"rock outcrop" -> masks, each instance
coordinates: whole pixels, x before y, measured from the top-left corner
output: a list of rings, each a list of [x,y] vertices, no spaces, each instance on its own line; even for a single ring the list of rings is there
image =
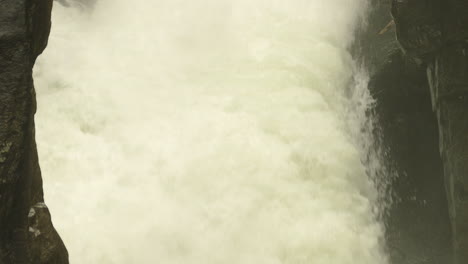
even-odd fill
[[[397,38],[407,55],[415,60],[420,61],[427,70],[433,109],[437,115],[439,127],[439,145],[444,167],[445,182],[452,228],[455,263],[468,263],[468,15],[468,2],[461,0],[450,0],[446,1],[434,0],[403,1],[399,0],[392,3],[392,11],[397,27]]]
[[[32,76],[32,69],[36,59],[46,47],[51,24],[51,18],[52,0],[0,0],[0,263],[13,264],[33,263],[38,264],[68,264],[68,253],[62,241],[52,225],[50,214],[44,203],[42,185],[42,181],[35,140],[34,119],[36,108],[35,94]]]
[[[378,102],[376,110],[381,126],[385,145],[400,175],[394,184],[395,193],[402,199],[391,210],[388,222],[390,250],[394,259],[401,255],[398,263],[452,263],[463,264],[468,263],[468,15],[468,2],[464,0],[374,0],[370,20],[370,28],[361,36],[365,62],[371,70],[370,88]],[[379,30],[393,20],[393,32]],[[391,242],[394,237],[398,238],[399,242]],[[449,250],[444,244],[451,246]]]

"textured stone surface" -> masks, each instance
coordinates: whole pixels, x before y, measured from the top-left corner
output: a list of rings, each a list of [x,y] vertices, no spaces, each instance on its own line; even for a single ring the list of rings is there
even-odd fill
[[[43,204],[42,182],[35,141],[34,124],[34,115],[36,108],[35,96],[32,77],[32,69],[37,56],[46,48],[50,27],[50,19],[52,4],[52,0],[0,0],[0,262],[16,264],[17,263],[68,263],[68,254],[60,238],[53,227],[48,210],[44,207],[37,211],[34,217],[29,217],[31,209]],[[39,232],[30,232],[36,228]]]
[[[428,65],[428,78],[430,83],[433,105],[439,121],[440,150],[444,164],[445,181],[452,225],[455,263],[461,264],[468,263],[468,15],[468,2],[459,0],[449,0],[444,2],[441,9],[442,39],[442,47],[434,54],[434,58]]]
[[[451,45],[442,50],[438,55],[434,63],[435,66],[431,66],[428,71],[431,82],[431,89],[433,100],[433,106],[437,114],[439,122],[440,149],[444,163],[444,173],[453,231],[455,255],[458,261],[456,263],[468,263],[468,57],[462,45]]]
[[[378,102],[376,110],[379,117],[385,145],[389,148],[389,155],[400,175],[394,184],[394,189],[401,201],[392,208],[389,219],[389,236],[393,236],[400,230],[401,241],[412,240],[404,247],[409,248],[402,255],[409,254],[418,255],[417,243],[427,248],[431,248],[426,241],[431,240],[433,245],[437,245],[420,258],[414,255],[413,260],[402,258],[394,261],[398,263],[451,263],[450,257],[439,259],[434,252],[438,246],[443,253],[442,242],[453,247],[453,262],[459,264],[468,263],[468,18],[468,0],[373,0],[374,9],[371,14],[370,29],[364,39],[370,42],[367,46],[371,47],[364,54],[371,69],[377,67],[371,74],[370,88]],[[393,38],[397,40],[401,50],[400,54],[388,45],[394,45],[393,41],[385,40],[389,44],[382,44],[375,35],[369,38],[369,34],[375,32],[374,23],[381,27],[382,22],[379,16],[386,17],[384,8],[390,11],[395,24]],[[434,142],[438,143],[440,159],[435,157]],[[448,211],[452,232],[447,231],[448,221],[444,211]],[[421,199],[425,202],[426,209],[414,204]],[[449,236],[443,234],[452,233],[451,243],[446,242]],[[399,243],[393,243],[390,237],[390,247]],[[447,202],[441,197],[441,193],[445,195]],[[376,49],[373,45],[385,47]],[[390,30],[384,30],[385,34]]]
[[[394,19],[396,27],[396,35],[399,42],[406,54],[419,60],[426,61],[431,60],[435,52],[440,48],[442,40],[442,33],[441,14],[442,0],[396,0],[392,2],[392,15]]]
[[[426,73],[427,65],[434,61],[442,45],[441,2],[425,0],[373,0],[367,28],[360,36],[358,46],[362,47],[363,60],[370,73],[369,89],[376,100],[375,112],[379,125],[375,132],[384,149],[385,161],[389,172],[396,171],[399,176],[391,183],[395,198],[386,218],[388,248],[392,263],[405,264],[423,263],[429,264],[452,263],[452,238],[448,206],[444,180],[444,170],[438,143],[439,134],[438,121],[433,111],[431,94]]]
[[[372,76],[369,86],[377,103],[375,110],[378,115],[382,137],[382,142],[386,148],[386,157],[390,169],[396,170],[399,175],[393,182],[393,191],[397,198],[391,208],[386,222],[387,226],[387,239],[392,262],[400,264],[419,263],[431,264],[450,263],[451,253],[451,233],[444,185],[442,161],[439,154],[438,143],[438,128],[436,118],[432,111],[430,95],[424,68],[418,66],[399,52],[390,58],[386,66]]]

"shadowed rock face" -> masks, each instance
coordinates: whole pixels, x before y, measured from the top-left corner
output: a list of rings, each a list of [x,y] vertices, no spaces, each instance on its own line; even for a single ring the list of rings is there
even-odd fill
[[[468,2],[461,0],[450,0],[446,1],[434,0],[402,1],[393,1],[392,13],[395,18],[398,39],[409,56],[424,61],[427,69],[433,108],[438,118],[441,154],[444,165],[445,182],[453,234],[454,257],[456,263],[468,263],[468,15]],[[400,34],[407,31],[409,27],[424,28],[419,34]],[[419,18],[407,24],[401,22],[409,20],[410,16]],[[423,7],[427,8],[422,12],[416,13]],[[403,10],[411,10],[406,15]]]
[[[451,254],[454,263],[463,264],[468,262],[468,15],[468,2],[464,0],[373,0],[373,9],[370,19],[370,27],[362,37],[365,61],[371,70],[370,88],[378,102],[376,110],[380,120],[384,144],[388,149],[389,155],[400,175],[394,184],[394,190],[401,200],[392,207],[388,221],[390,251],[396,263],[451,263]],[[393,33],[376,34],[387,23],[382,20],[394,20]],[[443,244],[450,245],[450,249],[444,248]]]
[[[53,227],[48,209],[44,204],[41,175],[39,166],[35,140],[34,121],[34,114],[36,110],[35,94],[32,77],[32,69],[36,59],[46,46],[51,24],[50,20],[52,5],[52,1],[46,0],[37,1],[31,0],[0,0],[0,263],[41,263],[68,263],[68,254],[63,243]]]
[[[369,88],[376,101],[374,109],[379,125],[375,133],[377,138],[383,146],[384,161],[388,167],[390,177],[392,171],[397,171],[398,177],[392,180],[392,190],[396,199],[389,210],[386,218],[387,234],[387,242],[391,263],[404,264],[414,264],[419,263],[430,264],[451,263],[451,232],[443,176],[443,167],[438,148],[438,126],[436,117],[432,110],[431,101],[425,67],[404,52],[396,38],[396,25],[384,30],[393,18],[391,14],[391,1],[374,0],[369,17],[369,25],[359,36],[357,46],[362,49],[359,53],[370,72]]]

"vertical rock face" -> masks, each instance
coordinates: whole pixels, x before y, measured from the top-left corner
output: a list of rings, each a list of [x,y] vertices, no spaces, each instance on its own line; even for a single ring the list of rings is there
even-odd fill
[[[375,133],[384,149],[384,158],[390,174],[394,170],[399,176],[392,180],[392,190],[396,198],[387,215],[386,219],[388,248],[392,263],[405,264],[421,263],[430,264],[451,263],[451,234],[447,200],[445,193],[443,174],[443,167],[438,148],[438,126],[436,117],[433,112],[424,62],[428,52],[420,50],[412,51],[419,56],[417,60],[408,55],[408,49],[415,44],[409,41],[407,48],[402,48],[395,36],[408,34],[396,32],[403,28],[393,23],[391,0],[373,0],[368,20],[368,24],[364,32],[360,32],[358,47],[363,49],[357,55],[362,58],[370,72],[369,88],[376,101],[374,111],[379,123],[378,129]],[[424,50],[432,50],[432,46],[426,46]],[[400,9],[399,12],[411,13]]]
[[[53,227],[49,212],[43,201],[42,180],[38,160],[34,131],[34,115],[36,108],[35,96],[32,75],[32,69],[37,57],[46,47],[50,28],[50,19],[52,4],[52,0],[0,0],[0,263],[61,263],[68,263],[68,254],[60,238]]]
[[[433,108],[437,115],[439,125],[440,149],[444,165],[444,174],[453,234],[454,255],[457,263],[468,263],[468,15],[468,2],[463,0],[455,0],[441,1],[437,0],[399,1],[394,0],[392,12],[398,29],[397,34],[399,41],[410,57],[424,60],[428,70],[428,77]],[[412,28],[424,29],[415,34],[402,34],[408,32]],[[404,21],[411,21],[405,25]]]
[[[446,197],[451,228],[454,262],[460,264],[468,263],[468,15],[468,2],[464,0],[373,0],[374,10],[370,23],[382,23],[372,18],[384,13],[382,9],[390,10],[395,25],[393,38],[397,40],[401,51],[373,48],[365,55],[370,58],[368,64],[372,68],[377,65],[377,69],[372,73],[370,87],[378,101],[377,110],[381,119],[385,142],[390,148],[399,170],[405,175],[395,182],[395,188],[398,195],[404,200],[407,193],[414,193],[416,202],[419,198],[417,193],[430,191],[425,197],[428,206],[443,209],[441,195],[442,190]],[[432,236],[432,240],[440,239],[437,233],[443,234],[445,222],[440,216],[445,214],[441,211],[438,217],[435,211],[426,215],[427,221],[417,226],[423,226],[432,221],[425,231]],[[399,208],[411,207],[411,202],[402,202],[390,218],[399,221],[405,218],[404,210]],[[377,35],[368,39],[372,45],[383,46],[383,41],[389,45],[394,42],[383,35],[379,41]],[[438,134],[439,152],[443,166],[437,166],[440,162],[435,159],[433,144],[435,134]],[[447,260],[438,262],[434,256],[426,263],[447,263]],[[405,153],[412,153],[419,157],[407,156],[408,161],[401,160]],[[424,212],[430,213],[430,209],[419,209],[417,216]],[[435,217],[441,219],[437,223],[433,222]],[[403,138],[411,139],[404,144]],[[445,188],[441,189],[436,187],[443,184]],[[435,117],[432,122],[429,113]],[[424,173],[424,168],[432,167]],[[417,130],[420,135],[413,135]],[[386,50],[391,50],[391,56]],[[420,236],[424,236],[422,229]]]
[[[461,3],[461,1],[450,1],[449,7],[445,15],[444,44],[429,65],[428,73],[433,101],[433,107],[437,115],[439,123],[440,148],[444,164],[444,171],[450,210],[454,240],[455,255],[458,263],[468,263],[468,35],[468,20],[466,15],[468,11],[468,3]]]
[[[404,1],[397,0],[392,2],[392,13],[396,26],[396,35],[398,40],[406,55],[423,60],[430,60],[431,56],[438,50],[441,44],[441,26],[442,28],[440,11],[442,6],[441,0],[402,0]]]

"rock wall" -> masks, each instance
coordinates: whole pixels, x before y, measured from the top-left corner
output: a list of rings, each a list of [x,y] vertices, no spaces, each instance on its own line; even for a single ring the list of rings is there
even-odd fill
[[[392,4],[392,11],[397,28],[397,39],[408,56],[415,60],[420,61],[427,70],[433,109],[437,115],[439,128],[439,145],[444,167],[445,183],[449,206],[449,210],[452,228],[455,263],[468,263],[468,53],[468,2],[463,0],[415,0],[409,1],[395,0]]]
[[[468,262],[468,48],[468,1],[462,0],[373,0],[369,27],[361,36],[365,62],[371,70],[370,88],[378,102],[376,112],[380,120],[383,143],[388,149],[389,156],[401,176],[394,182],[394,189],[400,200],[392,208],[388,221],[388,231],[390,251],[396,263],[451,263],[464,264]],[[394,242],[395,237],[400,241]]]
[[[395,199],[387,214],[386,220],[388,249],[392,263],[405,264],[423,263],[430,264],[451,263],[451,234],[447,203],[443,179],[443,167],[438,148],[438,128],[436,118],[432,111],[431,102],[425,67],[413,60],[403,52],[396,38],[396,32],[391,13],[391,1],[374,0],[365,31],[360,33],[356,47],[360,47],[361,51],[356,51],[358,57],[362,57],[366,66],[370,71],[369,89],[376,100],[376,104],[374,109],[378,124],[375,134],[383,148],[383,153],[387,167],[386,177],[390,177],[395,170],[398,176],[392,180],[392,189]]]
[[[68,263],[68,254],[62,241],[52,225],[50,214],[44,203],[42,185],[42,181],[35,140],[34,121],[34,114],[36,110],[35,94],[32,77],[32,71],[36,58],[46,47],[51,24],[51,19],[52,0],[0,0],[0,263],[13,264],[33,263],[38,264],[59,264]]]

